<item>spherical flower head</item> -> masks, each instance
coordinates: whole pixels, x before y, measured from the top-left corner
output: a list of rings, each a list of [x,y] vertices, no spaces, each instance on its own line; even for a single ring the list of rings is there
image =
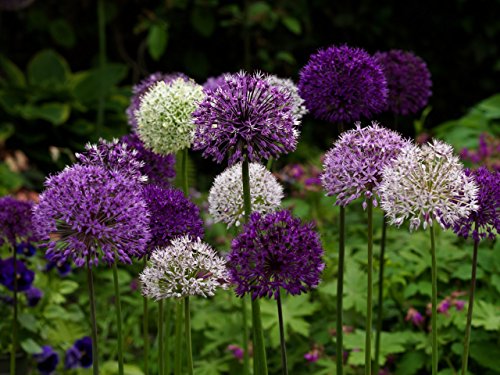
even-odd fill
[[[306,107],[311,113],[316,118],[336,123],[351,122],[360,120],[362,116],[369,118],[385,109],[388,92],[386,79],[378,62],[363,49],[349,47],[344,45],[339,47],[333,46],[319,51],[311,56],[309,62],[302,68],[298,85],[300,96],[304,98]]]
[[[366,207],[366,199],[371,199],[376,207],[379,186],[382,178],[382,171],[385,166],[390,165],[403,147],[410,143],[397,133],[380,126],[375,121],[369,126],[362,129],[360,123],[356,123],[356,129],[350,130],[341,134],[340,139],[335,142],[333,148],[327,152],[323,163],[324,171],[322,178],[322,183],[328,195],[336,195],[336,205],[345,206],[355,199],[364,196],[365,200],[362,206]]]
[[[232,242],[231,251],[228,255],[228,265],[231,282],[236,285],[236,293],[239,297],[250,293],[253,299],[268,296],[277,298],[281,287],[290,294],[297,295],[316,287],[319,283],[321,273],[325,266],[322,259],[323,251],[319,237],[315,231],[312,224],[302,224],[299,218],[294,218],[288,210],[272,212],[264,216],[257,212],[252,214],[248,223],[243,227],[243,231]]]
[[[387,81],[389,91],[386,108],[394,114],[401,115],[415,114],[426,106],[432,93],[431,88],[432,86],[431,75],[425,62],[419,57],[410,52],[398,50],[391,50],[386,52],[378,52],[374,56],[382,68]]]
[[[213,217],[215,222],[222,222],[231,227],[232,225],[239,226],[244,216],[244,208],[242,174],[242,164],[238,163],[228,168],[222,173],[216,177],[208,195],[209,212]],[[283,188],[278,182],[276,178],[263,166],[257,163],[249,163],[249,169],[250,191],[252,211],[264,214],[273,211],[279,207],[283,196]]]
[[[173,239],[171,245],[165,248],[159,248],[154,251],[151,257],[149,266],[144,269],[140,276],[142,284],[142,295],[157,300],[168,298],[181,298],[191,296],[200,295],[204,297],[213,296],[216,289],[220,287],[226,290],[228,277],[226,267],[226,263],[210,246],[198,239],[194,240],[187,235]]]
[[[142,97],[152,86],[158,82],[162,81],[166,83],[169,83],[176,79],[180,78],[188,82],[189,77],[182,73],[178,72],[164,74],[160,72],[157,72],[150,75],[141,81],[137,84],[133,86],[132,90],[132,94],[129,107],[127,108],[126,113],[128,118],[128,122],[134,131],[137,127],[137,111],[139,110],[140,104]]]
[[[15,279],[17,279],[17,291],[21,291],[23,292],[28,290],[31,288],[35,275],[35,273],[29,269],[27,267],[24,261],[17,259],[15,263],[16,263],[16,267],[14,269],[14,259],[15,258],[11,257],[0,261],[0,284],[4,285],[8,290],[14,291],[15,284],[14,286]]]
[[[225,77],[226,75],[230,75],[230,73],[224,73],[214,77],[209,77],[203,85],[203,89],[206,93],[209,91],[215,91],[217,88],[225,83]]]
[[[225,82],[214,91],[210,91],[193,114],[194,122],[197,126],[193,149],[203,151],[203,157],[210,157],[219,164],[227,157],[229,165],[242,161],[247,157],[249,161],[258,162],[263,159],[278,158],[281,154],[290,152],[296,148],[298,132],[295,126],[299,124],[292,111],[292,100],[290,94],[270,84],[264,75],[258,73],[251,75],[244,72],[225,76]]]
[[[174,238],[185,235],[189,235],[193,238],[202,238],[204,234],[203,221],[201,218],[199,208],[185,196],[183,192],[177,189],[165,189],[153,185],[149,185],[144,188],[143,193],[145,199],[150,213],[150,224],[151,238],[147,246],[149,254],[158,246],[163,248],[169,246]]]
[[[280,78],[275,75],[268,75],[267,80],[270,84],[279,88],[279,89],[289,93],[291,98],[292,113],[296,119],[300,120],[308,111],[304,104],[304,100],[299,94],[298,88],[292,80],[287,78]]]
[[[43,346],[41,354],[35,354],[33,357],[37,363],[37,368],[41,375],[51,375],[56,369],[59,362],[59,355],[54,350],[51,346]]]
[[[7,196],[0,198],[0,245],[1,247],[6,240],[13,248],[20,240],[33,239],[32,210],[32,202],[20,201],[9,196]]]
[[[136,131],[140,138],[148,148],[159,154],[171,154],[183,149],[191,146],[194,137],[195,129],[191,116],[198,104],[204,97],[202,86],[198,85],[193,80],[187,81],[179,78],[169,83],[161,81],[156,83],[147,93],[142,96],[141,103],[137,114],[138,126]]]
[[[109,171],[97,166],[74,165],[45,181],[46,190],[40,195],[40,203],[34,208],[34,221],[36,229],[42,238],[48,242],[46,256],[50,261],[60,264],[72,259],[77,267],[82,267],[89,256],[90,264],[97,265],[99,258],[109,265],[117,261],[130,264],[133,257],[141,258],[145,253],[146,245],[150,238],[149,225],[149,213],[140,188],[137,182],[117,172]]]
[[[73,346],[66,351],[65,362],[65,369],[72,369],[80,367],[87,368],[91,366],[93,361],[92,352],[92,341],[90,337],[86,336],[82,338],[77,340],[76,340]]]
[[[500,172],[490,172],[486,167],[482,167],[476,170],[472,170],[466,169],[466,175],[473,178],[479,189],[478,194],[478,210],[471,212],[469,216],[463,217],[455,223],[453,229],[459,235],[467,239],[470,234],[476,242],[487,237],[493,240],[500,231]]]
[[[146,148],[144,144],[136,134],[132,133],[124,136],[119,140],[124,143],[132,150],[136,151],[135,157],[142,163],[141,172],[144,175],[148,177],[148,183],[167,188],[171,186],[172,181],[175,177],[175,156],[172,154],[157,154]]]
[[[452,226],[460,219],[468,216],[478,209],[477,200],[478,187],[471,177],[466,175],[462,165],[454,154],[451,146],[438,140],[433,141],[418,147],[413,145],[405,146],[392,164],[383,169],[383,179],[379,189],[381,200],[381,206],[391,224],[399,226],[406,220],[410,220],[410,230],[418,229],[422,222],[424,229],[435,220],[444,228]]]

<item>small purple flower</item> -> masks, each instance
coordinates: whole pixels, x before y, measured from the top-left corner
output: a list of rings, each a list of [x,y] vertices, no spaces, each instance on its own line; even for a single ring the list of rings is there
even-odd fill
[[[32,215],[33,202],[24,201],[20,201],[9,196],[7,196],[0,198],[0,246],[2,246],[6,240],[13,247],[20,240],[32,239],[33,234]]]
[[[457,311],[462,311],[465,305],[465,301],[463,300],[454,300],[454,302],[453,303]]]
[[[244,352],[243,348],[242,348],[237,345],[233,345],[228,345],[227,350],[231,351],[234,357],[239,360],[241,361],[242,360],[244,356]]]
[[[92,350],[92,341],[90,337],[87,336],[75,341],[74,345],[66,351],[65,362],[65,369],[74,369],[79,367],[86,368],[90,367],[93,361]]]
[[[30,257],[34,255],[36,251],[36,248],[32,243],[28,242],[22,242],[17,245],[16,246],[16,251],[18,254],[22,254],[26,256],[26,257]]]
[[[45,271],[48,272],[53,269],[56,268],[60,276],[63,277],[67,276],[71,271],[71,264],[69,261],[59,262],[53,262],[49,260],[45,268]]]
[[[316,349],[314,349],[304,354],[304,360],[305,358],[307,362],[311,363],[315,363],[318,361],[319,357],[319,351]]]
[[[26,289],[25,294],[28,304],[29,307],[35,307],[39,302],[43,296],[43,291],[38,288],[31,286],[27,291]]]
[[[35,273],[27,268],[25,263],[21,260],[16,260],[16,272],[14,272],[14,258],[12,257],[4,260],[0,260],[0,284],[4,285],[8,290],[14,291],[14,279],[17,278],[17,291],[27,291],[31,286],[35,277]]]
[[[451,306],[451,303],[449,299],[444,299],[439,303],[437,308],[437,312],[442,314],[447,315],[449,310]]]
[[[386,79],[378,62],[364,50],[343,45],[339,47],[333,46],[319,51],[311,56],[309,62],[302,68],[298,85],[300,95],[305,101],[305,105],[314,117],[331,122],[340,123],[358,121],[363,117],[370,118],[374,115],[383,111],[386,105],[388,92]]]
[[[421,313],[417,310],[413,308],[409,308],[407,314],[405,318],[406,321],[411,321],[416,326],[421,326],[422,322],[423,324],[424,319]]]
[[[378,52],[374,56],[382,68],[387,81],[389,92],[387,103],[387,109],[393,113],[400,115],[415,114],[426,106],[432,93],[431,88],[432,86],[431,75],[424,60],[410,52],[398,50],[391,50],[387,52]]]
[[[300,219],[293,217],[289,211],[285,210],[270,213],[264,216],[256,212],[252,214],[248,223],[243,227],[243,231],[232,242],[232,249],[228,256],[228,266],[231,282],[236,285],[235,293],[241,297],[246,294],[251,294],[253,299],[268,296],[277,298],[280,288],[285,289],[289,294],[297,295],[316,287],[319,283],[321,273],[325,266],[322,259],[323,251],[319,237],[313,228],[313,224],[303,224]]]
[[[59,355],[55,352],[51,346],[42,346],[42,353],[33,356],[37,364],[37,368],[41,375],[51,375],[55,370],[59,362]]]

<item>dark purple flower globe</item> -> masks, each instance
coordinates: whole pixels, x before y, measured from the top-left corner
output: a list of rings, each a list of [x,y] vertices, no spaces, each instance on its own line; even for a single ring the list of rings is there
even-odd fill
[[[253,299],[268,296],[277,298],[281,287],[290,294],[297,295],[316,287],[319,283],[321,273],[325,266],[322,259],[323,251],[319,236],[314,230],[313,224],[303,224],[300,219],[294,218],[289,211],[284,210],[270,213],[264,216],[256,212],[252,214],[248,223],[243,227],[243,231],[232,242],[231,251],[228,255],[228,268],[231,282],[236,285],[236,293],[239,297],[250,293]]]
[[[49,375],[53,374],[56,369],[59,362],[59,355],[55,352],[51,346],[42,346],[42,353],[33,356],[37,364],[37,368],[41,375]]]
[[[152,185],[148,185],[144,187],[144,195],[150,214],[150,224],[151,238],[147,245],[148,253],[159,247],[168,247],[173,239],[180,236],[189,235],[193,238],[203,238],[204,233],[203,224],[198,207],[187,198],[185,196],[182,191],[175,189],[164,189],[160,187]]]
[[[79,367],[86,368],[90,367],[93,361],[92,352],[92,341],[90,337],[87,336],[75,341],[74,345],[66,351],[65,362],[65,369],[74,369]]]
[[[229,165],[242,161],[247,157],[249,161],[258,162],[263,159],[276,158],[281,154],[290,152],[296,148],[298,133],[295,127],[298,123],[292,111],[290,94],[270,84],[264,75],[258,73],[251,75],[243,72],[236,74],[226,75],[224,83],[215,91],[208,91],[205,98],[193,114],[194,122],[197,126],[194,140],[193,149],[203,151],[203,157],[210,157],[219,164],[227,157]]]
[[[305,105],[314,117],[334,123],[343,123],[357,121],[363,117],[370,118],[375,114],[382,112],[385,108],[388,94],[386,79],[378,62],[364,50],[343,45],[339,47],[335,46],[320,50],[311,56],[309,62],[302,68],[298,85],[300,95],[305,101]]]
[[[142,194],[142,190],[135,180],[128,178],[116,171],[108,171],[100,167],[75,165],[48,179],[45,183],[46,190],[40,195],[40,203],[34,208],[34,221],[36,229],[42,238],[48,242],[46,256],[51,261],[60,264],[72,259],[77,267],[81,267],[89,260],[90,264],[97,265],[100,257],[107,265],[119,261],[125,263],[131,263],[133,257],[141,258],[145,254],[146,245],[150,238],[149,227],[149,213]]]
[[[35,307],[39,302],[43,296],[43,291],[38,288],[32,286],[27,290],[26,290],[25,294],[27,301],[29,307]]]
[[[426,106],[432,93],[431,88],[432,86],[431,75],[425,62],[419,57],[410,52],[398,50],[392,50],[385,52],[378,52],[373,56],[381,66],[387,81],[389,91],[387,103],[387,109],[393,113],[399,115],[415,114]]]
[[[133,86],[132,91],[132,95],[131,99],[130,104],[126,111],[127,116],[129,125],[135,130],[138,124],[137,122],[136,113],[139,109],[142,96],[156,83],[160,81],[167,83],[171,82],[178,78],[182,78],[187,81],[189,80],[189,77],[182,73],[176,72],[168,74],[164,74],[160,72],[157,72],[150,75],[141,81],[136,85]]]
[[[453,228],[456,234],[462,237],[467,238],[471,235],[473,239],[478,241],[487,237],[494,240],[500,231],[500,171],[491,172],[485,167],[481,167],[476,170],[465,169],[466,176],[473,176],[479,190],[477,198],[479,207],[477,211],[473,212],[468,216],[457,221]]]
[[[2,246],[6,240],[13,248],[21,241],[28,239],[33,239],[32,210],[33,205],[32,202],[20,201],[9,196],[7,196],[0,198],[0,246]]]
[[[12,257],[0,261],[0,284],[4,285],[8,290],[14,291],[14,279],[17,278],[17,291],[27,291],[31,286],[33,282],[35,276],[34,272],[27,268],[26,264],[21,260],[16,260],[16,273],[14,270],[14,258]]]
[[[175,169],[175,156],[172,154],[158,154],[146,148],[144,144],[136,134],[132,133],[122,137],[121,141],[128,145],[129,149],[136,151],[136,157],[141,163],[142,161],[141,173],[148,177],[148,183],[166,188],[170,187],[173,179],[174,179],[176,174]]]

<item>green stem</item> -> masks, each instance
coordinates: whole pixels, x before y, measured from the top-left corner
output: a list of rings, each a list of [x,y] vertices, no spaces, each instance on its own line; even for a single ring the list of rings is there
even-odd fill
[[[165,339],[163,323],[164,321],[164,306],[163,299],[159,300],[158,323],[158,343],[159,345],[158,350],[158,354],[159,364],[158,362],[159,369],[158,371],[159,375],[164,375],[164,339]]]
[[[165,300],[165,308],[166,312],[165,319],[166,325],[165,329],[164,352],[165,361],[164,366],[166,375],[170,375],[170,367],[171,363],[170,358],[170,345],[171,322],[172,308],[170,299]]]
[[[175,338],[175,343],[174,366],[174,375],[181,375],[182,367],[182,323],[183,307],[182,300],[178,300],[176,306],[176,315]]]
[[[98,0],[97,7],[98,29],[99,55],[99,67],[101,70],[101,74],[102,74],[106,61],[106,46],[105,23],[105,7],[104,0]],[[101,136],[103,123],[104,123],[104,113],[105,99],[104,94],[105,86],[104,88],[105,80],[101,78],[100,83],[98,101],[97,124],[97,136]]]
[[[373,373],[378,375],[380,364],[379,366],[380,348],[380,342],[382,329],[383,315],[383,286],[384,276],[385,254],[386,235],[387,229],[387,224],[384,216],[383,216],[381,246],[379,258],[379,268],[378,291],[377,318],[375,348],[374,369]]]
[[[145,297],[143,297],[143,338],[144,344],[143,342],[144,348],[144,374],[149,375],[149,318],[148,299]],[[147,255],[144,258],[144,267],[147,267]]]
[[[98,353],[96,316],[95,295],[94,290],[92,270],[90,262],[90,255],[87,255],[86,263],[87,271],[87,278],[89,294],[89,299],[91,320],[91,324],[92,328],[91,333],[92,341],[93,375],[99,375],[98,361],[99,357]]]
[[[339,248],[338,270],[337,279],[337,311],[336,334],[336,366],[338,375],[343,375],[343,293],[345,250],[345,207],[340,206]]]
[[[368,255],[367,290],[367,310],[366,323],[365,346],[365,375],[371,375],[371,342],[372,320],[372,295],[373,283],[372,279],[373,267],[373,206],[372,199],[368,199],[367,205],[368,227]]]
[[[471,326],[474,300],[476,280],[477,261],[479,240],[475,239],[474,244],[472,264],[472,269],[470,291],[469,296],[467,316],[466,331],[465,329],[464,349],[462,359],[462,369],[461,374],[464,375],[467,373],[469,350],[470,344]],[[475,229],[477,230],[478,225],[476,220]]]
[[[192,349],[191,334],[190,311],[190,305],[189,298],[187,295],[184,299],[184,312],[185,334],[186,345],[187,365],[188,375],[193,375],[193,366]]]
[[[181,161],[181,186],[183,191],[186,196],[187,198],[188,196],[188,176],[187,172],[188,154],[188,149],[186,148],[181,151],[182,152]]]
[[[13,255],[14,277],[13,304],[13,311],[12,334],[12,342],[10,362],[10,375],[16,375],[16,356],[17,352],[18,320],[18,296],[17,291],[18,287],[17,270],[17,252],[15,246],[13,246]]]
[[[118,278],[118,270],[117,263],[116,260],[113,264],[113,274],[115,294],[116,313],[117,323],[118,347],[118,359],[119,375],[124,375],[123,360],[123,349],[122,326],[122,318],[120,296]]]
[[[249,363],[248,342],[248,330],[247,303],[247,299],[244,295],[241,300],[242,302],[241,308],[242,310],[242,314],[243,336],[243,349],[244,353],[243,362],[243,375],[250,375],[249,367]]]
[[[432,337],[432,375],[437,375],[438,371],[438,358],[437,335],[437,267],[435,245],[435,238],[434,227],[432,224],[430,227],[431,246],[432,268],[432,313],[431,317]]]
[[[287,360],[286,350],[285,337],[283,319],[282,307],[280,291],[278,289],[277,299],[278,317],[279,321],[280,339],[281,351],[282,373],[284,375],[288,375]]]

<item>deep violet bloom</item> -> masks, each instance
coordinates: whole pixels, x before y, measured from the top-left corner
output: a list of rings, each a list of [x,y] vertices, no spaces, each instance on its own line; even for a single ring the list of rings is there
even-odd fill
[[[391,50],[386,52],[378,52],[374,56],[382,68],[387,81],[389,91],[387,103],[387,109],[393,113],[400,115],[415,114],[426,106],[432,93],[431,88],[432,86],[431,75],[424,60],[410,52],[398,50]]]
[[[234,357],[235,358],[241,361],[244,357],[244,349],[237,345],[231,344],[232,345],[228,345],[227,350],[231,352]]]
[[[298,85],[300,95],[305,101],[305,105],[314,117],[334,123],[341,123],[357,121],[364,117],[369,118],[385,109],[388,92],[386,79],[378,62],[364,50],[343,45],[339,47],[335,46],[320,50],[311,56],[307,64],[302,68]]]
[[[318,361],[319,357],[320,354],[318,349],[315,348],[305,354],[304,353],[304,358],[307,362],[311,363],[315,363]]]
[[[59,362],[59,355],[55,352],[51,346],[42,346],[42,353],[33,356],[37,364],[37,368],[41,375],[51,375],[55,370]]]
[[[100,167],[75,165],[47,179],[45,183],[46,190],[40,195],[40,203],[34,208],[34,221],[36,229],[42,238],[48,242],[46,255],[48,259],[59,264],[72,259],[77,267],[85,265],[87,256],[91,264],[97,265],[100,257],[107,265],[119,261],[125,263],[131,263],[133,257],[141,258],[145,254],[146,245],[150,238],[149,227],[149,213],[140,188],[136,181],[114,171],[108,171]]]
[[[77,340],[76,340],[73,346],[66,351],[65,360],[65,369],[72,369],[80,367],[87,368],[91,366],[93,361],[92,350],[92,341],[90,337],[86,336],[82,338]]]
[[[121,141],[128,145],[129,148],[136,151],[136,158],[142,163],[142,167],[140,169],[142,174],[148,177],[148,183],[156,185],[165,188],[170,187],[172,181],[175,177],[176,174],[175,169],[175,156],[172,154],[158,154],[146,148],[144,144],[136,134],[132,133],[122,137]]]
[[[29,257],[33,256],[36,252],[36,247],[30,242],[22,242],[16,245],[16,252],[23,255],[27,257]]]
[[[137,122],[136,113],[140,106],[140,102],[143,95],[156,83],[160,81],[167,83],[169,83],[178,78],[181,78],[187,81],[189,80],[189,77],[184,74],[179,72],[175,72],[168,74],[164,74],[160,72],[157,72],[150,75],[141,81],[137,84],[133,86],[132,90],[132,94],[130,104],[126,111],[127,116],[129,125],[135,130],[138,124]]]
[[[0,261],[0,284],[4,285],[8,290],[14,291],[14,278],[17,277],[17,291],[27,291],[31,286],[35,277],[35,273],[29,269],[27,267],[24,261],[17,259],[16,262],[16,272],[14,272],[14,258],[12,257]]]
[[[38,288],[32,286],[27,290],[26,290],[25,294],[27,301],[29,307],[35,307],[39,302],[43,296],[43,291]]]
[[[479,207],[476,212],[471,212],[469,216],[463,217],[455,223],[453,228],[455,233],[466,239],[470,234],[473,239],[478,241],[487,237],[493,240],[500,231],[500,172],[491,172],[486,167],[481,167],[476,170],[465,169],[465,175],[473,177],[479,189],[477,197]],[[474,224],[477,222],[477,230]]]
[[[194,140],[193,149],[202,151],[204,157],[211,158],[219,164],[227,157],[229,166],[244,160],[246,155],[249,161],[258,162],[263,159],[276,158],[280,155],[292,151],[296,148],[298,132],[295,126],[299,124],[292,111],[291,95],[268,82],[265,75],[258,73],[252,75],[240,71],[238,74],[226,75],[224,83],[215,91],[208,91],[206,96],[193,114],[193,121],[197,127]]]
[[[0,198],[0,246],[2,246],[6,240],[11,246],[15,246],[20,240],[33,239],[32,210],[33,205],[32,202],[20,201],[9,196],[7,196]]]
[[[270,213],[264,216],[256,212],[252,214],[248,223],[243,227],[243,231],[232,241],[231,251],[228,255],[228,266],[231,282],[236,285],[235,293],[241,297],[246,294],[251,294],[253,299],[268,296],[277,298],[281,287],[292,295],[297,295],[316,287],[319,283],[321,273],[325,266],[322,259],[323,251],[319,237],[315,231],[312,223],[303,224],[299,218],[294,218],[288,210],[284,210]]]
[[[204,233],[203,224],[200,214],[199,208],[184,195],[183,192],[177,189],[166,189],[153,185],[144,186],[143,195],[150,213],[150,226],[151,238],[147,245],[148,253],[159,247],[163,248],[169,246],[174,238],[185,235],[189,235],[193,238],[203,238]]]

